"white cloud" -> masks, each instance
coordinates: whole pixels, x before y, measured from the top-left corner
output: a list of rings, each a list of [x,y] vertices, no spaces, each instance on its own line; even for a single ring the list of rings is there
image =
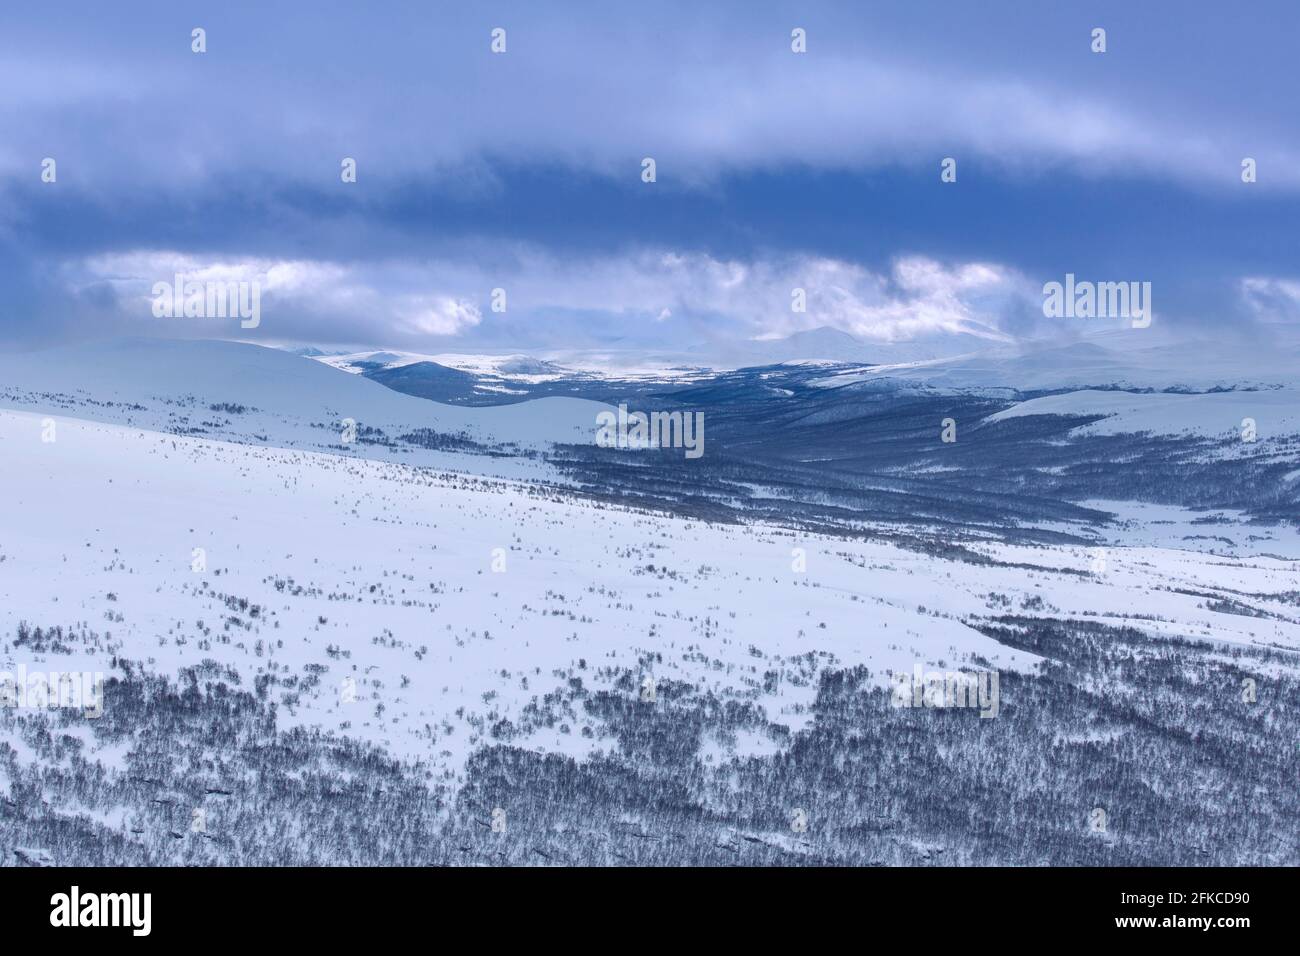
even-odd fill
[[[1239,288],[1243,299],[1257,320],[1266,323],[1279,323],[1300,322],[1300,279],[1283,277],[1248,277],[1241,280]]]
[[[399,306],[399,313],[405,316],[406,328],[415,333],[442,336],[452,335],[479,324],[483,316],[478,306],[468,301],[447,296],[407,296]]]
[[[121,310],[142,318],[148,315],[152,285],[179,272],[200,280],[252,280],[261,282],[266,333],[288,335],[287,324],[304,337],[351,328],[353,342],[461,335],[481,325],[492,288],[507,290],[510,313],[492,319],[546,325],[546,317],[562,314],[584,317],[606,330],[619,326],[648,340],[704,331],[722,338],[774,338],[826,325],[878,342],[903,341],[938,333],[964,332],[999,339],[1000,314],[1006,305],[1033,293],[1033,287],[1014,271],[992,263],[945,264],[922,257],[899,258],[885,275],[832,257],[782,255],[752,260],[719,259],[700,253],[653,249],[589,260],[560,257],[523,245],[512,249],[497,267],[473,251],[460,259],[344,264],[320,261],[210,258],[162,250],[98,256],[65,268],[72,290],[100,283],[112,284]],[[806,291],[806,312],[792,311],[792,293],[796,288]]]

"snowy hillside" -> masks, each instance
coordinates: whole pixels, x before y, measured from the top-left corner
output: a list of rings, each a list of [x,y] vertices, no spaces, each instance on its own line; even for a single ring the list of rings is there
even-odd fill
[[[886,354],[870,369],[842,372],[826,380],[825,385],[839,386],[886,377],[943,388],[1015,388],[1022,391],[1115,387],[1129,389],[1190,389],[1284,387],[1300,387],[1300,349],[1290,337],[1278,341],[1240,342],[1235,344],[1162,341],[1155,336],[1114,333],[1093,335],[1068,344],[985,344],[981,347],[936,349],[931,354],[892,360]]]
[[[1256,436],[1287,436],[1300,434],[1300,388],[1277,388],[1264,390],[1180,394],[1082,390],[1027,400],[989,417],[990,422],[1034,415],[1103,415],[1102,420],[1081,427],[1081,432],[1093,434],[1114,434],[1148,432],[1174,435],[1193,434],[1208,437],[1240,436],[1246,419],[1255,422]]]
[[[510,445],[518,449],[542,449],[555,442],[588,444],[595,440],[596,416],[609,406],[581,399],[557,397],[495,409],[454,408],[403,395],[366,379],[281,350],[230,342],[204,341],[126,340],[85,346],[0,356],[0,407],[45,409],[94,420],[298,448],[325,449],[491,473],[552,475],[545,467],[522,458],[463,461],[464,455],[430,451],[408,441],[398,452],[384,439],[425,430],[486,446]],[[345,418],[355,422],[359,438],[347,449],[341,440]]]
[[[1292,528],[1251,525],[1222,514],[1211,529],[1195,513],[1095,502],[1033,539],[982,532],[957,536],[934,517],[801,528],[799,520],[705,520],[653,498],[643,503],[539,481],[555,472],[530,449],[589,430],[599,403],[559,398],[486,409],[447,408],[286,352],[217,343],[126,344],[4,359],[0,366],[0,456],[6,464],[0,534],[0,671],[97,671],[111,677],[104,719],[0,708],[0,789],[24,809],[8,823],[13,840],[63,862],[78,844],[64,829],[93,828],[103,859],[317,861],[326,844],[345,859],[425,860],[468,851],[513,860],[711,859],[716,852],[814,860],[916,862],[946,845],[956,860],[1024,860],[1020,850],[929,818],[893,759],[965,762],[1013,746],[989,766],[1010,768],[1037,748],[1126,746],[1149,732],[1151,693],[1124,663],[1153,654],[1178,663],[1169,681],[1223,682],[1194,718],[1237,740],[1247,718],[1225,716],[1245,669],[1267,694],[1294,685],[1300,641],[1300,541]],[[910,711],[889,705],[895,677],[935,669],[998,674],[1003,690],[979,712]],[[329,425],[346,415],[396,436],[424,428],[471,434],[496,450],[333,444]],[[284,837],[343,811],[325,806],[354,773],[312,775],[330,760],[361,761],[389,781],[311,841]],[[1135,843],[1083,844],[1068,815],[1034,822],[1070,852],[1149,860],[1169,852],[1157,835]],[[422,794],[421,838],[398,846],[391,822],[362,840],[389,812],[369,803],[385,791]],[[1014,801],[992,797],[1029,779],[1021,774],[966,794],[1008,834],[1025,825]],[[865,841],[847,798],[875,780],[901,789],[870,811],[891,822]],[[1085,814],[1093,786],[1046,759],[1056,796]],[[1276,802],[1239,821],[1247,859],[1285,859],[1256,834]],[[237,701],[244,730],[257,747],[204,742]],[[636,459],[637,484],[682,480],[680,460]],[[189,841],[159,806],[210,814],[203,838]],[[273,794],[311,779],[323,804],[308,815]],[[245,792],[262,807],[237,839],[221,822]],[[197,714],[194,740],[174,727],[154,737],[173,700]],[[791,808],[812,809],[824,842],[789,834]],[[635,844],[668,820],[693,834],[685,844]],[[595,801],[578,820],[563,818],[571,785]],[[851,743],[866,733],[910,751],[905,759]],[[484,818],[511,817],[510,841],[493,848]],[[1085,517],[1122,511],[1122,522],[1078,537]],[[267,766],[265,754],[291,754],[302,764]],[[1092,664],[1059,671],[1084,646]],[[657,808],[649,793],[689,787]],[[831,756],[792,775],[779,766]],[[92,786],[81,776],[98,762],[104,775]],[[826,778],[848,772],[842,795]],[[561,771],[586,783],[545,782]]]

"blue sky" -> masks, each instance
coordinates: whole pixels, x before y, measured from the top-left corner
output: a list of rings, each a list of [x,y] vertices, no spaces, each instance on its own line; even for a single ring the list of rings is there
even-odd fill
[[[314,3],[169,3],[71,3],[52,10],[7,6],[0,15],[6,53],[0,65],[0,340],[25,345],[120,334],[251,337],[261,340],[431,349],[690,345],[698,340],[772,338],[827,324],[882,343],[958,331],[1022,338],[1077,334],[1041,316],[1041,285],[1070,273],[1100,281],[1151,281],[1157,321],[1168,333],[1241,334],[1300,319],[1300,130],[1294,49],[1300,10],[1294,3],[1143,2],[1039,2],[701,3]],[[149,290],[175,273],[261,282],[263,324],[251,335],[219,320],[155,320]],[[808,289],[808,312],[790,312],[790,289]],[[357,159],[357,183],[340,182],[341,158]],[[957,159],[957,183],[939,181],[942,158]],[[1242,157],[1258,161],[1258,182],[1241,183]],[[807,54],[791,53],[790,30],[807,30]],[[191,53],[192,28],[207,30],[207,53]],[[506,53],[490,52],[492,28],[506,29]],[[1090,51],[1092,28],[1106,28],[1106,53]],[[642,158],[656,159],[657,183],[641,182]],[[508,292],[504,315],[488,308],[495,287]],[[41,182],[43,158],[57,160],[57,182]]]

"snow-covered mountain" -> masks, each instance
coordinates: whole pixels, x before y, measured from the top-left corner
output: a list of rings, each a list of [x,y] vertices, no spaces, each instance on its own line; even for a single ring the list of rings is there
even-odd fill
[[[398,454],[376,439],[426,431],[487,446],[502,445],[540,449],[556,442],[592,443],[598,414],[609,406],[579,398],[555,397],[493,409],[462,408],[440,405],[396,392],[366,378],[331,367],[331,363],[275,349],[234,342],[138,339],[0,356],[0,406],[62,408],[81,418],[289,447],[341,451],[449,466],[459,457],[408,445]],[[544,473],[542,466],[519,458],[497,458],[494,466],[482,461],[488,473]],[[351,449],[342,448],[343,421],[351,419],[360,435]]]
[[[57,863],[95,843],[97,859],[209,862],[504,860],[754,860],[922,863],[942,848],[957,862],[1025,860],[1015,840],[1030,786],[1084,816],[1097,801],[1116,801],[1109,774],[1081,781],[1069,770],[1084,758],[1134,767],[1127,740],[1177,762],[1185,735],[1150,728],[1175,710],[1235,751],[1248,731],[1280,738],[1295,727],[1287,710],[1261,730],[1234,710],[1240,669],[1279,694],[1296,685],[1300,538],[1293,527],[1134,501],[1053,502],[1011,480],[1040,527],[1003,517],[976,426],[950,447],[929,434],[952,399],[904,390],[848,439],[891,422],[893,441],[925,456],[925,467],[893,466],[883,456],[809,454],[826,423],[847,429],[865,400],[855,388],[764,389],[769,371],[725,380],[706,396],[722,437],[698,463],[599,448],[590,466],[547,450],[591,431],[600,402],[553,398],[471,410],[414,398],[316,360],[242,344],[133,341],[0,358],[0,672],[99,672],[112,677],[98,722],[68,710],[0,709],[0,788],[8,801],[0,836]],[[973,766],[1008,767],[1006,779],[961,794],[987,821],[978,832],[930,819],[919,781],[887,769],[901,759],[965,781]],[[897,676],[961,671],[1000,676],[1001,695],[965,712],[899,709]],[[1108,854],[1127,860],[1168,859],[1169,840],[1088,844],[1070,819],[1034,815],[1035,853]],[[1252,782],[1256,813],[1272,820],[1289,797],[1281,756],[1261,759]],[[1220,859],[1288,860],[1247,816]],[[1216,828],[1236,801],[1166,787],[1159,799],[1179,808],[1212,805]],[[989,417],[994,449],[1034,410]],[[1201,777],[1231,790],[1234,768],[1198,757]],[[340,446],[334,427],[345,416],[362,426],[358,443]],[[795,809],[817,821],[812,838],[788,828]],[[193,810],[205,814],[203,835],[185,836]],[[1162,662],[1158,672],[1130,670],[1145,655]],[[867,792],[877,809],[842,809]],[[400,826],[383,794],[401,793]],[[767,458],[740,453],[779,439]],[[777,429],[781,408],[806,409]],[[1228,704],[1202,689],[1224,683]],[[864,837],[861,819],[885,821]]]

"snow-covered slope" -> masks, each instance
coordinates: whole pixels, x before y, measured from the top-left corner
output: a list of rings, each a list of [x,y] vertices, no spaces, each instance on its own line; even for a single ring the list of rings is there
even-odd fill
[[[1063,345],[1002,345],[908,357],[894,361],[884,354],[875,368],[830,376],[822,383],[833,388],[887,377],[943,388],[1014,388],[1023,391],[1116,387],[1136,389],[1198,389],[1258,387],[1300,387],[1300,350],[1290,338],[1235,343],[1180,341],[1141,334],[1147,330],[1131,330],[1126,333],[1098,334]]]
[[[215,684],[214,702],[233,686],[255,698],[278,730],[304,727],[383,748],[338,766],[313,751],[310,766],[330,784],[319,805],[286,798],[300,816],[334,804],[336,774],[381,790],[388,784],[357,778],[394,757],[457,827],[505,804],[516,832],[522,790],[535,795],[536,777],[484,776],[483,762],[507,754],[588,771],[630,756],[628,727],[679,740],[684,688],[716,717],[684,736],[699,763],[662,765],[653,752],[635,758],[654,778],[716,767],[705,804],[773,754],[783,769],[830,719],[853,741],[829,752],[833,764],[853,757],[864,722],[900,717],[887,710],[826,711],[826,689],[852,670],[852,683],[888,688],[891,673],[974,668],[1012,688],[1040,682],[1051,699],[1067,684],[1023,680],[1051,649],[1005,633],[1049,632],[1061,622],[1185,646],[1230,665],[1246,656],[1263,695],[1281,681],[1300,642],[1300,534],[1223,515],[1095,501],[1122,520],[1090,530],[1096,546],[1010,543],[990,534],[953,541],[917,523],[872,521],[838,537],[755,522],[724,524],[619,506],[616,494],[583,496],[554,483],[536,457],[380,442],[339,447],[332,424],[346,414],[392,438],[423,427],[539,441],[584,429],[593,403],[544,401],[491,409],[450,408],[407,397],[309,358],[222,343],[152,343],[4,358],[0,369],[0,672],[142,674]],[[157,758],[181,775],[231,767],[212,803],[214,824],[234,808],[236,790],[263,791],[262,771],[242,772],[236,758],[263,747],[207,743],[212,723],[200,723],[182,758],[113,707],[99,724],[68,715],[50,746],[32,745],[35,715],[19,712],[0,729],[0,796],[30,795],[59,771],[89,772],[110,791],[84,808],[85,781],[40,792],[21,846],[42,847],[52,817],[87,813],[113,833],[150,834],[141,815],[166,806],[160,840],[177,847],[171,812],[209,806],[206,782],[182,802],[169,782],[139,772]],[[1129,690],[1102,670],[1084,674],[1086,715],[1050,726],[1025,778],[1033,788],[1051,761],[1089,766],[1097,754],[1061,748],[1147,734],[1148,710],[1124,724],[1112,718]],[[955,736],[932,736],[918,755],[1010,737],[979,714]],[[1007,698],[1013,734],[1030,733],[1038,710]],[[888,726],[931,735],[958,722],[908,718]],[[743,823],[745,840],[783,838],[779,823]],[[861,793],[900,764],[894,755],[845,794]],[[140,812],[114,788],[139,779]],[[1020,751],[972,750],[979,765]],[[648,678],[663,689],[658,702],[639,696]],[[170,712],[141,697],[141,710],[165,720]],[[571,791],[539,791],[548,807]],[[620,789],[651,779],[614,776]]]
[[[315,356],[323,364],[357,374],[369,366],[380,366],[386,368],[398,368],[422,362],[432,362],[445,367],[489,378],[498,378],[533,383],[553,381],[567,375],[572,376],[574,371],[539,358],[519,353],[499,355],[492,354],[395,352],[379,351]]]
[[[377,429],[389,438],[424,428],[446,435],[462,435],[476,442],[539,449],[555,442],[593,443],[597,414],[608,406],[586,400],[556,397],[492,408],[468,408],[447,406],[395,392],[375,382],[281,350],[240,343],[213,341],[125,340],[44,351],[0,356],[0,408],[46,407],[74,417],[302,448],[339,449],[343,419],[354,420],[363,437],[350,451],[370,457],[394,457],[383,445],[365,441],[366,429]],[[479,461],[486,474],[545,472],[544,468],[524,461]],[[450,467],[467,467],[439,452],[405,449],[400,459]]]
[[[1256,435],[1259,439],[1300,433],[1300,391],[1291,387],[1261,390],[1188,394],[1082,390],[1028,400],[989,417],[990,421],[1033,415],[1105,415],[1104,419],[1078,429],[1081,433],[1104,434],[1147,432],[1162,434],[1193,434],[1208,437],[1240,436],[1246,418],[1254,422]]]
[[[601,686],[601,669],[625,667],[713,689],[724,698],[754,701],[793,727],[802,726],[817,686],[804,669],[867,663],[883,682],[888,671],[979,655],[999,668],[1025,669],[1035,661],[985,637],[962,621],[1013,607],[1032,613],[1118,622],[1223,641],[1300,646],[1293,608],[1258,598],[1272,618],[1216,613],[1191,590],[1261,595],[1293,589],[1300,564],[1274,557],[1229,558],[1146,546],[1108,549],[1104,572],[1088,571],[1096,556],[1086,549],[984,546],[990,565],[944,560],[889,543],[802,535],[763,526],[718,526],[557,496],[534,486],[454,477],[391,463],[170,435],[115,425],[60,418],[55,442],[42,442],[43,412],[0,412],[0,455],[6,463],[6,493],[0,497],[0,631],[11,635],[18,624],[83,626],[104,636],[100,648],[51,657],[48,667],[107,670],[113,653],[167,673],[209,659],[234,669],[247,687],[271,674],[287,689],[281,719],[365,737],[454,774],[494,719],[522,723],[526,704],[561,681],[554,675],[585,666],[588,683]],[[540,727],[529,741],[537,749],[583,753],[609,744],[580,734],[581,714],[569,731]],[[803,675],[796,680],[761,681],[766,671]],[[357,689],[355,702],[342,697],[347,680]],[[19,655],[29,668],[48,662]],[[1134,607],[1152,617],[1133,621]]]

